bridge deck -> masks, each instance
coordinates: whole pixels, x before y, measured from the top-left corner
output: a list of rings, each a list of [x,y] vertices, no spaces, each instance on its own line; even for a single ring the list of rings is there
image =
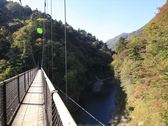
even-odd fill
[[[39,70],[25,98],[13,122],[12,126],[46,126],[46,120],[45,115],[43,91],[42,77],[41,70]]]

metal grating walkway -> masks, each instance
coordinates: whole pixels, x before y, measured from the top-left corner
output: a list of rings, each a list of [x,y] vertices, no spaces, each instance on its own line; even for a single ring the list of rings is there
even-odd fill
[[[45,110],[44,103],[43,85],[42,80],[42,75],[41,70],[39,70],[34,80],[23,101],[12,124],[12,126],[46,126]]]

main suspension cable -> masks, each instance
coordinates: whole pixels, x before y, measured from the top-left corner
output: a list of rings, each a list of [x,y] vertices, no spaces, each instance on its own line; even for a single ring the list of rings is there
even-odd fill
[[[53,77],[54,79],[53,74],[53,69],[54,65],[53,62],[54,58],[53,54],[54,56],[53,51],[53,27],[52,14],[52,0],[51,1],[50,5],[51,9],[50,12],[51,10],[51,74],[52,72],[51,76],[51,80],[53,83]]]
[[[49,76],[50,70],[50,55],[49,57],[50,53],[50,46],[48,43],[48,46],[46,48],[46,53],[47,59],[46,63],[47,73]],[[46,0],[46,14],[50,14],[49,13],[48,9],[49,10],[48,4],[48,0]],[[46,27],[46,31],[47,31],[49,31],[49,27],[48,18],[47,20]],[[48,39],[49,34],[50,33],[46,32],[46,37],[48,41]]]
[[[43,67],[44,63],[44,51],[45,45],[44,47],[45,43],[45,31],[46,33],[45,26],[45,20],[46,16],[45,18],[46,14],[46,0],[44,0],[44,15],[43,28],[43,32],[44,30],[43,35],[43,39],[42,50],[42,54],[41,65],[41,69]]]
[[[67,75],[68,77],[67,72],[67,33],[66,24],[67,26],[66,17],[66,0],[64,0],[64,35],[65,39],[64,37],[65,41],[65,83],[66,87],[65,88],[66,92],[65,90],[66,94],[66,98],[67,100],[68,90],[68,84]]]

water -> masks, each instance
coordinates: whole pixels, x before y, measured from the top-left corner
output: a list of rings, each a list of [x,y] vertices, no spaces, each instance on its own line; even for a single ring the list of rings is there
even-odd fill
[[[107,94],[103,96],[93,95],[93,94],[88,96],[87,100],[83,101],[81,105],[90,113],[105,125],[109,125],[109,121],[110,121],[112,117],[112,113],[114,112],[115,108],[115,99],[116,85],[111,85],[113,86],[108,87]],[[94,119],[89,116],[84,112],[80,110],[77,114],[78,116],[80,126],[81,125],[87,125],[92,126],[99,125],[99,123],[94,120]]]

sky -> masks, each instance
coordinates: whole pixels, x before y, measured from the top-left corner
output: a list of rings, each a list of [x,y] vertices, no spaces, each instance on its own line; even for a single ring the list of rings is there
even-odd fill
[[[67,0],[67,23],[76,29],[83,29],[95,36],[100,40],[102,40],[105,42],[110,39],[122,33],[129,33],[137,30],[142,27],[147,23],[155,16],[158,11],[158,8],[162,6],[166,1],[167,0]],[[64,23],[64,14],[63,1],[65,0],[52,0],[53,2],[53,18],[57,20],[62,20]],[[39,10],[43,12],[44,10],[44,0],[22,0],[22,4],[30,6],[33,10],[37,8]],[[47,0],[48,2],[47,12],[50,14],[50,10],[51,8],[50,4],[51,0]],[[10,0],[12,1],[16,1],[18,2],[20,0]]]

